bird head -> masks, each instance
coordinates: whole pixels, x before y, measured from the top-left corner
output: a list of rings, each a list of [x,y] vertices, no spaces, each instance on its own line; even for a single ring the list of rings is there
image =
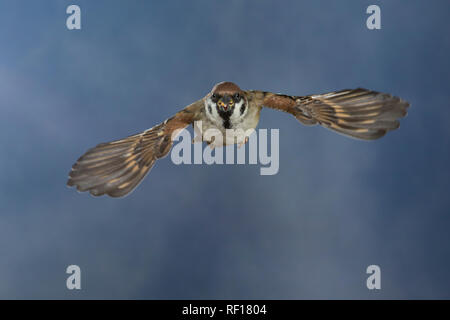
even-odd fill
[[[222,82],[214,86],[209,95],[210,100],[211,99],[212,103],[216,105],[217,110],[220,112],[231,112],[236,104],[243,98],[243,93],[241,89],[235,84],[230,82]]]

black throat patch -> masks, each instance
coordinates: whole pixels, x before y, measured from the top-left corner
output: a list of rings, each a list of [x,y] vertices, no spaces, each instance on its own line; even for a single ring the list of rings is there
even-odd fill
[[[218,113],[221,118],[222,118],[223,122],[223,127],[226,129],[231,129],[231,125],[230,118],[233,113],[234,107],[233,105],[233,107],[226,111],[224,111],[219,108],[217,108]]]

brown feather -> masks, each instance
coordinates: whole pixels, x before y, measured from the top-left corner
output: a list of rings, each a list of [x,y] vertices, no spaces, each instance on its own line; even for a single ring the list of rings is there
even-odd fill
[[[249,94],[262,105],[289,113],[293,115],[301,122],[307,125],[320,124],[325,127],[346,135],[356,138],[367,140],[371,140],[379,138],[386,134],[387,132],[399,128],[399,123],[398,119],[404,117],[407,113],[409,103],[397,97],[386,94],[359,88],[352,90],[344,90],[320,95],[302,96],[290,96],[258,91],[249,91]]]
[[[222,95],[229,94],[227,95],[232,95],[236,93],[243,93],[244,91],[240,89],[240,87],[235,84],[231,82],[223,82],[216,84],[211,91],[211,93],[214,93]]]
[[[74,186],[80,191],[89,191],[92,195],[97,196],[106,194],[113,197],[121,197],[132,191],[142,180],[158,159],[167,155],[172,145],[172,135],[177,129],[181,129],[192,123],[199,117],[203,104],[202,99],[180,111],[171,118],[156,126],[141,133],[119,140],[100,144],[89,150],[77,160],[69,174],[67,186]]]

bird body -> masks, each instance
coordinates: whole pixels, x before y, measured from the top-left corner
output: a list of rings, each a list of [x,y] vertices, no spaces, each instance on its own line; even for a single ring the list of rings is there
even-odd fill
[[[215,85],[206,96],[183,109],[167,120],[141,133],[119,140],[100,144],[86,152],[72,167],[67,184],[75,187],[80,191],[87,191],[96,196],[106,194],[113,197],[121,197],[132,191],[151,169],[156,160],[167,155],[170,150],[177,132],[189,125],[193,125],[195,130],[200,130],[202,139],[212,147],[220,147],[231,144],[244,144],[259,122],[261,108],[267,107],[289,113],[303,124],[308,125],[318,124],[344,135],[363,140],[374,140],[399,127],[398,119],[406,116],[409,103],[397,97],[365,89],[344,90],[318,95],[294,96],[254,90],[244,91],[232,82],[222,82]]]
[[[217,85],[213,88],[212,93],[204,98],[204,109],[206,117],[202,117],[202,140],[207,142],[213,147],[218,147],[237,143],[242,145],[256,127],[259,121],[262,106],[256,104],[254,100],[247,94],[234,84],[229,82],[224,82]],[[212,133],[215,139],[212,139],[211,134],[208,134],[208,130],[217,130],[221,133],[215,136],[213,131]]]

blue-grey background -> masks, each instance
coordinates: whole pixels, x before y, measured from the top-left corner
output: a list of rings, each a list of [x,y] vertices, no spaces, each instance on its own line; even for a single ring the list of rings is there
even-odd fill
[[[263,1],[259,0],[211,1],[6,1],[0,2],[0,298],[206,298],[299,299],[308,298],[450,298],[450,201],[449,197],[450,159],[449,95],[450,72],[449,1]],[[226,80],[235,82],[245,89],[256,89],[299,95],[361,86],[401,96],[412,105],[400,129],[373,143],[349,139],[319,127],[303,127],[291,116],[271,110],[263,110],[259,128],[280,128],[280,172],[273,176],[259,176],[259,165],[175,165],[167,158],[160,160],[136,191],[124,199],[95,198],[64,186],[71,166],[82,153],[98,143],[118,139],[149,128],[206,94],[215,83]],[[72,263],[82,267],[82,291],[67,291],[65,268]],[[382,267],[382,289],[376,292],[366,289],[366,268],[373,263]],[[366,7],[371,4],[381,5],[382,29],[374,32],[366,28]],[[70,31],[66,29],[67,5],[78,4],[82,11],[82,30]]]

